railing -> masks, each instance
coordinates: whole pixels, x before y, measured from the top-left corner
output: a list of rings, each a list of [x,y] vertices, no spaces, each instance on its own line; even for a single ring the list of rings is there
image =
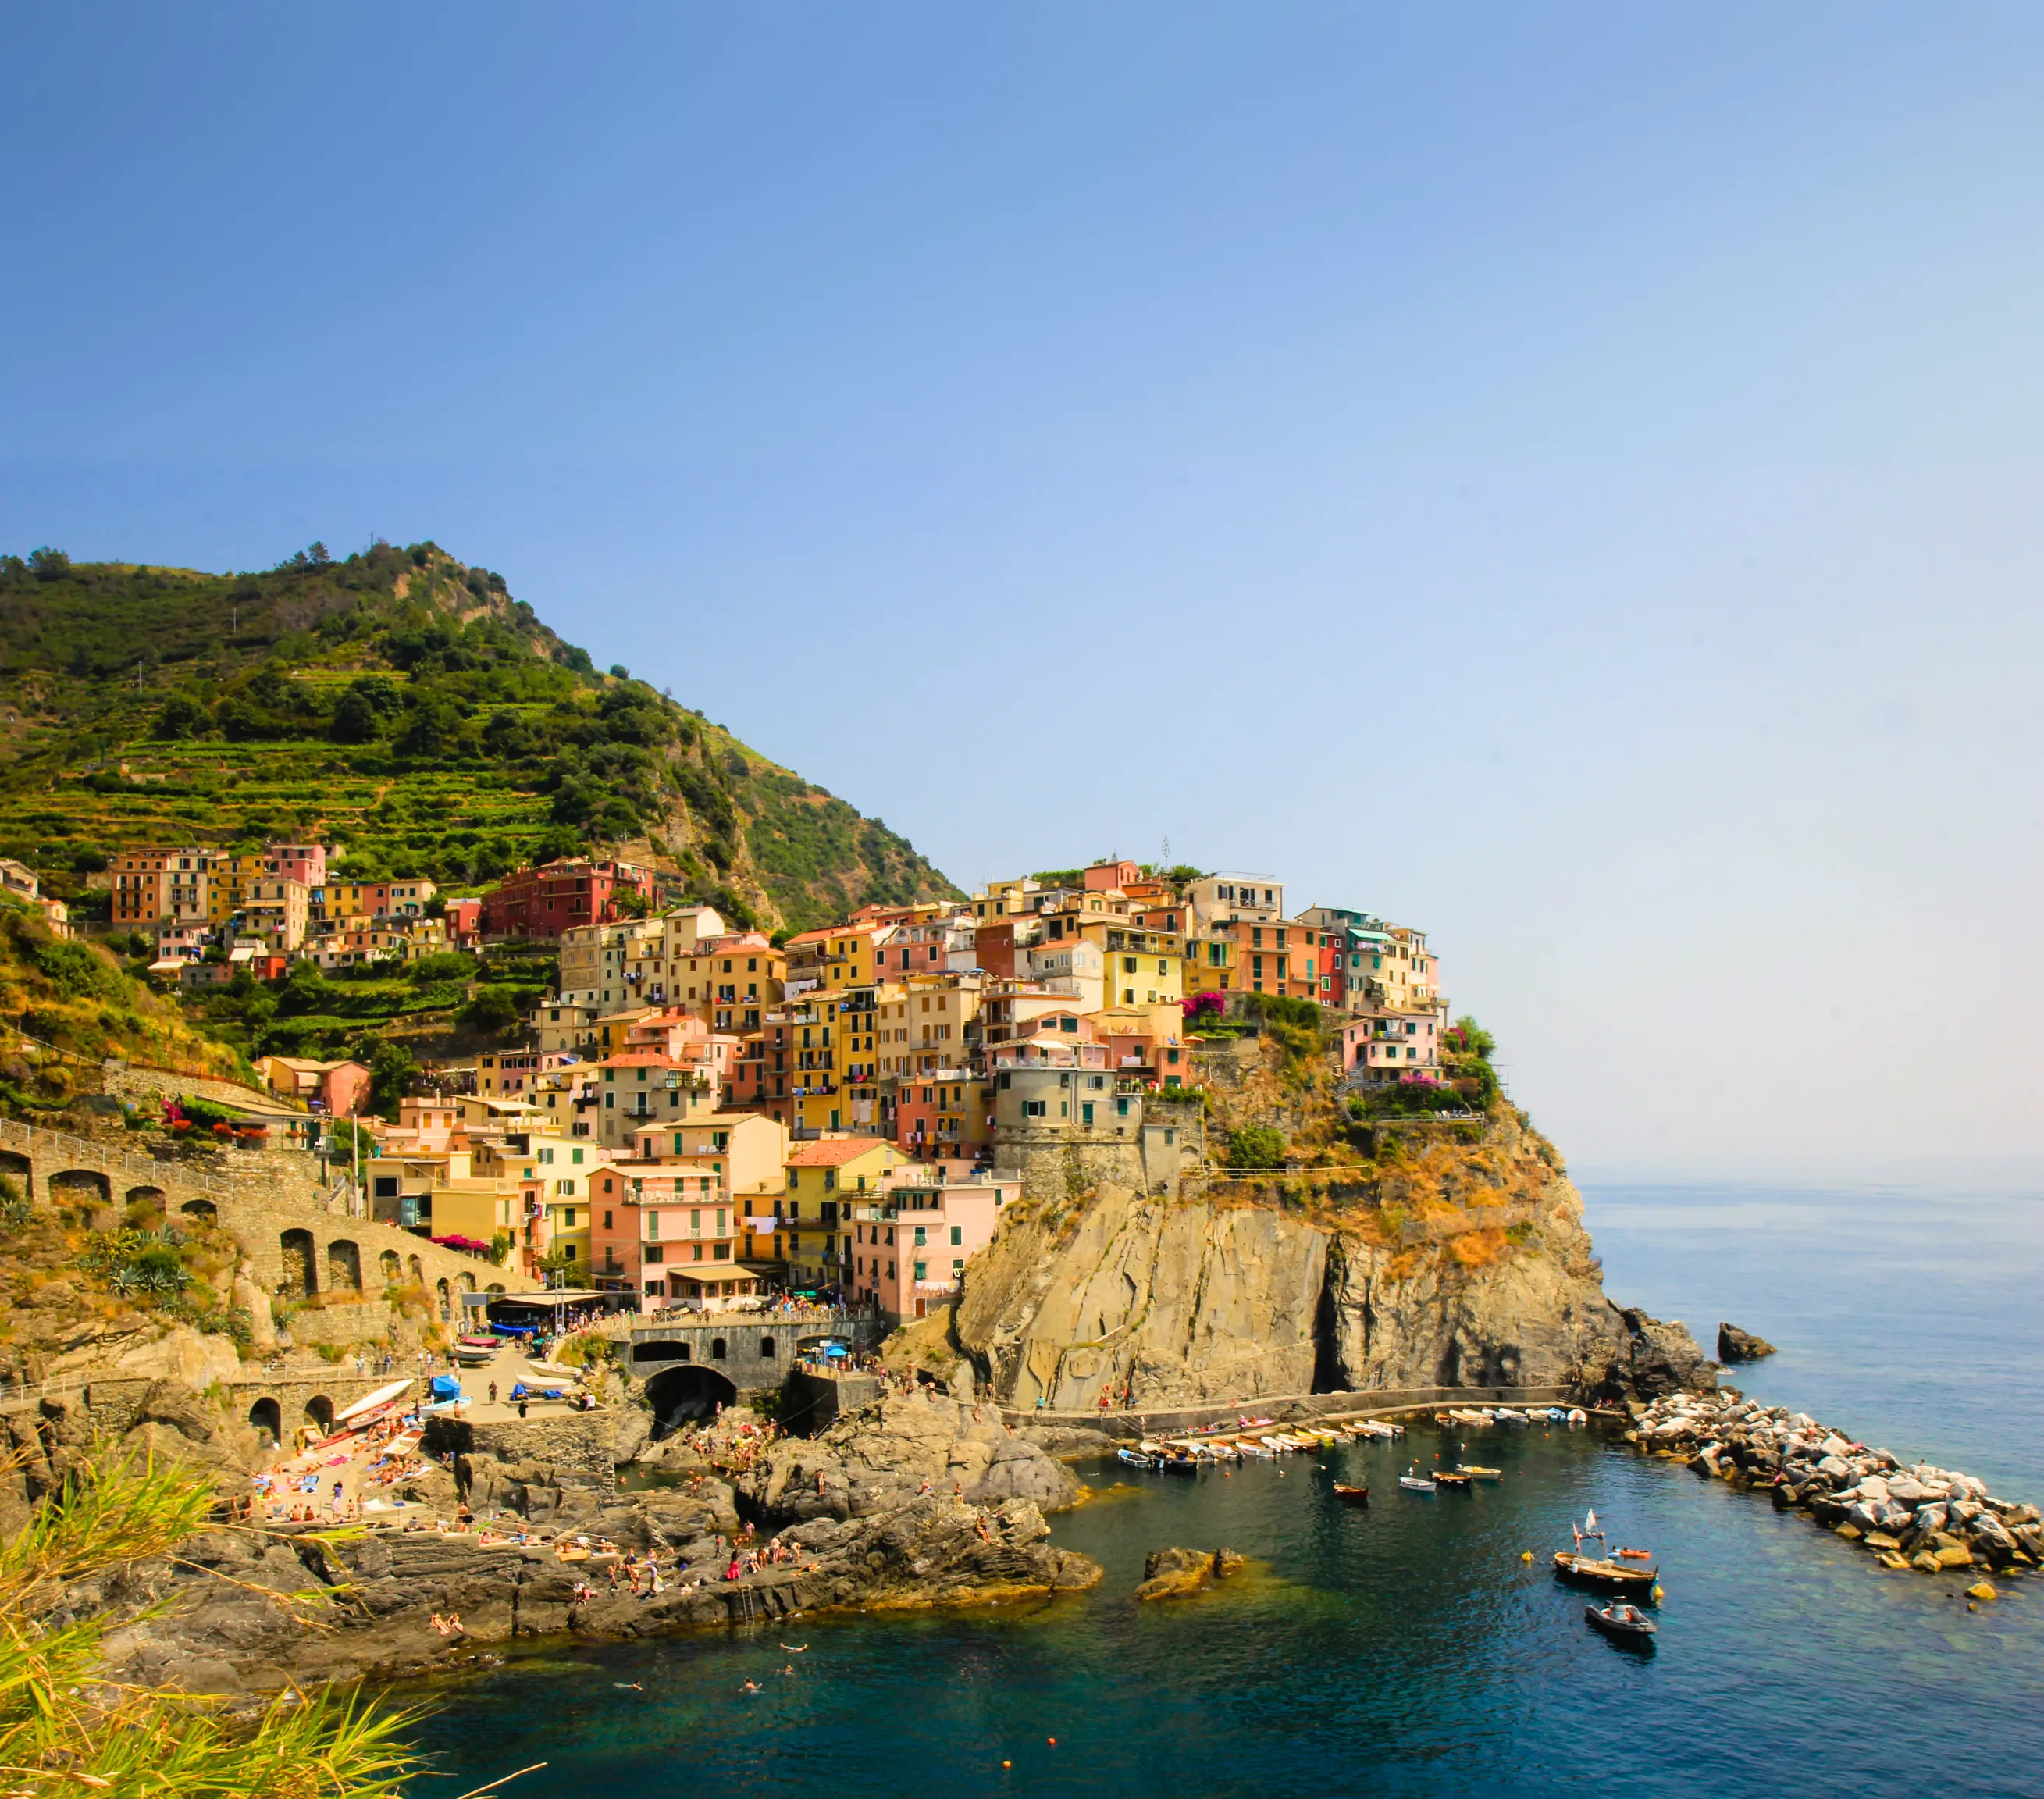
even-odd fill
[[[171,1158],[143,1158],[71,1134],[0,1119],[0,1140],[13,1135],[24,1140],[32,1151],[38,1142],[51,1145],[51,1152],[67,1157],[80,1165],[95,1163],[149,1174],[157,1178],[172,1178],[231,1194],[235,1190],[229,1182]]]

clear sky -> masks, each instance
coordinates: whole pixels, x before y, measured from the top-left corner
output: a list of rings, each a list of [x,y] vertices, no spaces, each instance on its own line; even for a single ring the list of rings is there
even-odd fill
[[[1924,1179],[2042,1172],[2039,734],[2044,12],[2033,6],[1197,5],[20,7],[2,13],[0,548],[216,567],[267,566],[317,536],[336,549],[425,537],[499,571],[551,622],[904,832],[962,883],[1115,851],[1281,874],[1295,901],[1358,905],[1430,929],[1454,1001],[1497,1031],[1514,1091],[1585,1174]]]

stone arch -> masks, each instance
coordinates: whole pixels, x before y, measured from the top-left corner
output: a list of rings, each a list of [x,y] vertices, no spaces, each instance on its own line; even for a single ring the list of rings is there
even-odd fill
[[[423,1290],[426,1282],[421,1259],[415,1254],[408,1257],[408,1267],[411,1283]]]
[[[304,1417],[306,1424],[324,1430],[332,1428],[334,1415],[334,1405],[331,1397],[323,1394],[316,1394],[307,1399],[304,1409]]]
[[[100,1171],[75,1168],[56,1171],[48,1178],[49,1196],[53,1203],[77,1206],[110,1207],[112,1201],[111,1182],[106,1174]]]
[[[402,1264],[398,1253],[394,1250],[386,1249],[381,1252],[379,1258],[379,1274],[386,1286],[394,1286],[402,1283],[403,1274]]]
[[[507,1290],[502,1282],[493,1282],[485,1290],[491,1295],[501,1297],[506,1294]]]
[[[266,1446],[280,1446],[282,1440],[282,1417],[280,1404],[275,1397],[265,1396],[257,1399],[250,1408],[247,1419],[251,1427],[266,1440]]]
[[[461,1291],[472,1293],[478,1291],[477,1278],[474,1274],[464,1271],[458,1278]]]
[[[282,1276],[279,1290],[286,1294],[309,1297],[319,1291],[316,1248],[311,1231],[300,1227],[282,1231],[279,1237]]]
[[[329,1290],[361,1291],[362,1284],[359,1248],[354,1240],[339,1237],[329,1241],[326,1252],[327,1282]]]
[[[440,1316],[443,1320],[450,1319],[452,1311],[452,1300],[449,1282],[444,1277],[436,1281],[436,1290]]]
[[[632,1358],[636,1361],[689,1363],[692,1359],[691,1347],[686,1341],[653,1341],[635,1344]]]
[[[0,1175],[13,1178],[20,1185],[24,1195],[33,1198],[35,1189],[33,1162],[28,1156],[13,1151],[0,1150]]]
[[[217,1224],[218,1209],[213,1201],[200,1197],[182,1201],[179,1207],[180,1214],[201,1227],[210,1227]]]
[[[648,1405],[661,1423],[669,1427],[683,1420],[707,1416],[718,1403],[729,1407],[736,1401],[736,1389],[728,1378],[705,1366],[694,1365],[665,1368],[648,1377],[644,1393]]]
[[[159,1211],[167,1211],[167,1195],[163,1188],[151,1185],[139,1185],[126,1189],[125,1194],[125,1202],[130,1209],[138,1205],[151,1205]],[[181,1209],[189,1215],[190,1209],[188,1205]]]

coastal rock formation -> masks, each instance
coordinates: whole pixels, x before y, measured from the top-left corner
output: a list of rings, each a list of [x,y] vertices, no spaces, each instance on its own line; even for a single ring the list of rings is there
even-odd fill
[[[1103,1186],[1073,1207],[1024,1202],[969,1272],[955,1328],[983,1382],[1005,1404],[1077,1411],[1124,1398],[1135,1405],[1209,1402],[1320,1391],[1508,1386],[1570,1387],[1595,1396],[1658,1393],[1715,1383],[1715,1370],[1685,1329],[1611,1304],[1581,1221],[1581,1200],[1531,1133],[1507,1117],[1483,1145],[1439,1147],[1385,1190],[1320,1190],[1310,1197],[1231,1188],[1184,1201]]]
[[[1692,1394],[1669,1397],[1642,1409],[1627,1438],[1643,1451],[1685,1459],[1698,1474],[1750,1490],[1766,1490],[1778,1509],[1797,1509],[1875,1554],[1885,1566],[1934,1573],[1983,1564],[1998,1569],[2044,1565],[2044,1523],[2034,1505],[1994,1497],[1978,1478],[1923,1462],[1907,1466],[1886,1449],[1869,1449],[1801,1413],[1762,1406],[1727,1390],[1713,1398]]]
[[[1139,1602],[1187,1596],[1209,1589],[1219,1582],[1237,1574],[1247,1566],[1247,1559],[1226,1547],[1208,1553],[1175,1547],[1151,1552],[1146,1559],[1143,1582],[1135,1590],[1135,1597]]]
[[[941,1493],[969,1505],[997,1505],[1017,1499],[1050,1512],[1077,1505],[1084,1491],[1071,1472],[1032,1441],[1015,1436],[991,1414],[920,1386],[912,1393],[891,1394],[832,1425],[816,1438],[780,1442],[740,1490],[745,1500],[771,1519],[797,1521],[820,1517],[844,1520],[882,1515],[926,1493]]]
[[[1776,1353],[1775,1345],[1731,1324],[1721,1321],[1717,1332],[1718,1359],[1723,1363],[1733,1364],[1754,1362]]]
[[[552,1547],[386,1527],[325,1543],[304,1528],[209,1531],[173,1562],[149,1563],[66,1597],[71,1610],[113,1609],[132,1617],[109,1638],[108,1667],[116,1677],[227,1694],[443,1663],[504,1639],[562,1632],[609,1638],[749,1622],[825,1607],[905,1608],[1039,1597],[1094,1585],[1101,1570],[1086,1557],[1052,1547],[1043,1511],[1076,1504],[1083,1490],[1067,1469],[971,1408],[926,1390],[891,1396],[839,1422],[817,1440],[782,1441],[733,1485],[705,1473],[685,1486],[608,1497],[565,1450],[553,1459],[513,1460],[479,1447],[462,1451],[455,1463],[471,1505],[653,1555],[662,1572],[659,1591],[613,1582],[606,1563],[563,1563]],[[788,1555],[729,1579],[743,1514],[762,1540],[778,1536]],[[459,1617],[462,1636],[444,1639],[428,1627],[432,1613]],[[428,1478],[451,1511],[453,1481],[444,1470]],[[304,1620],[315,1616],[331,1628],[308,1632]]]

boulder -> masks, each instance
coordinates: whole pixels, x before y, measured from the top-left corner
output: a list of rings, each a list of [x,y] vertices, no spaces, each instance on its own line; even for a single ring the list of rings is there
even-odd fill
[[[1776,1353],[1774,1345],[1729,1323],[1721,1322],[1718,1328],[1718,1360],[1728,1364],[1750,1363]]]
[[[1247,1565],[1245,1558],[1227,1548],[1205,1553],[1175,1547],[1151,1552],[1146,1559],[1144,1580],[1135,1590],[1135,1598],[1143,1602],[1185,1596],[1204,1590],[1238,1572]]]

